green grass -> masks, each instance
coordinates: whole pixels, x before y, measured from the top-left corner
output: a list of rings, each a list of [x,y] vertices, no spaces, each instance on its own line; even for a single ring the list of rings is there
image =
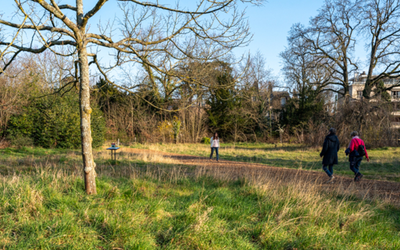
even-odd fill
[[[251,144],[245,143],[236,143],[235,145],[231,144],[222,144],[220,150],[220,157],[226,160],[239,161],[266,164],[271,166],[300,169],[322,171],[322,160],[319,155],[321,149],[309,148],[302,145],[288,144],[273,144],[255,143]],[[367,149],[371,160],[369,163],[364,159],[361,165],[361,171],[366,178],[372,179],[393,181],[400,182],[400,148],[382,148],[378,149]],[[132,147],[147,149],[145,148],[167,152],[200,156],[209,157],[210,151],[209,145],[199,144],[155,144],[145,145],[137,144]],[[339,164],[334,167],[335,174],[351,176],[355,176],[349,168],[349,162],[344,153],[345,148],[341,148],[339,152]]]
[[[109,155],[103,150],[95,151],[95,160],[97,164],[97,195],[87,196],[83,189],[80,151],[33,148],[0,150],[0,246],[5,249],[400,249],[400,209],[382,201],[358,199],[356,195],[339,190],[321,189],[317,186],[297,180],[289,182],[267,178],[253,178],[251,173],[238,179],[213,170],[200,174],[199,167],[178,165],[173,163],[159,163],[170,159],[133,156],[129,154],[121,154],[117,166],[109,165]],[[169,145],[179,152],[183,150],[199,150],[193,145],[188,147]],[[261,147],[261,145],[247,145],[244,147]],[[289,152],[278,149],[284,155]]]
[[[316,192],[312,187],[305,188],[295,184],[277,186],[272,183],[262,186],[258,186],[242,181],[223,181],[205,176],[196,178],[180,177],[175,179],[168,175],[158,176],[156,172],[137,173],[136,178],[129,178],[110,175],[103,175],[97,179],[98,195],[89,196],[85,194],[80,176],[55,168],[38,168],[29,175],[2,177],[0,184],[0,247],[11,249],[297,249],[398,249],[400,245],[400,211],[392,207],[358,200],[349,196],[343,197],[333,194]],[[133,172],[133,168],[127,169]]]

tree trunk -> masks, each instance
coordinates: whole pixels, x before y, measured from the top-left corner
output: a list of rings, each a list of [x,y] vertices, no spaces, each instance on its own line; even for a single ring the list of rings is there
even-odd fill
[[[88,62],[86,46],[84,45],[78,49],[78,54],[80,65],[80,107],[81,129],[81,137],[82,151],[84,174],[85,185],[85,189],[87,194],[97,194],[95,178],[96,176],[95,169],[95,164],[93,159],[92,148],[91,123],[91,119],[90,119],[92,110],[90,106],[90,96],[89,73],[89,66]]]
[[[301,133],[301,143],[304,143],[304,128],[302,128]]]
[[[83,0],[76,0],[77,13],[77,20],[79,31],[75,32],[76,40],[78,44],[77,48],[79,61],[80,77],[80,107],[81,129],[81,139],[83,163],[85,189],[87,194],[97,194],[95,178],[96,176],[95,169],[95,164],[93,159],[92,148],[91,123],[91,119],[90,119],[92,110],[90,106],[90,96],[89,73],[89,67],[87,49],[86,37],[85,33],[86,29],[83,24]]]

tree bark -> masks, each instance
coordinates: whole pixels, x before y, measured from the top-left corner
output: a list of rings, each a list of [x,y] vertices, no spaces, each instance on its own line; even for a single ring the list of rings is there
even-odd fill
[[[92,110],[90,106],[90,99],[89,68],[86,38],[85,34],[86,30],[83,24],[83,0],[76,0],[77,10],[77,22],[79,27],[79,31],[76,35],[78,44],[78,54],[80,70],[80,107],[81,129],[81,141],[82,147],[83,167],[84,173],[85,189],[87,194],[97,194],[96,185],[96,181],[95,164],[93,159],[92,148],[91,123],[91,119],[90,119]]]
[[[87,194],[96,194],[96,184],[95,179],[96,175],[95,170],[95,164],[93,159],[92,148],[91,123],[91,119],[90,119],[92,110],[90,106],[90,96],[89,73],[89,68],[87,55],[87,51],[85,46],[84,46],[78,50],[78,54],[80,63],[80,107],[81,129],[81,137],[82,151],[84,174],[85,185],[85,189]]]

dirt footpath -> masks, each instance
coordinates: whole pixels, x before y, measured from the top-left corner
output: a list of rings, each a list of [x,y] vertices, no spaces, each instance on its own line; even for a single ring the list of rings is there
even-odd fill
[[[207,171],[211,170],[234,177],[248,176],[250,174],[256,176],[262,176],[275,179],[278,178],[284,181],[300,180],[313,183],[320,186],[323,189],[330,188],[336,188],[347,193],[352,193],[360,197],[373,199],[376,198],[383,199],[392,203],[400,204],[400,183],[384,181],[363,179],[359,182],[355,183],[353,178],[335,175],[335,182],[332,184],[326,184],[327,178],[326,174],[322,172],[276,167],[255,163],[251,163],[223,160],[217,162],[204,157],[185,155],[149,150],[127,148],[123,148],[121,152],[135,154],[140,154],[159,155],[165,158],[170,158],[182,165],[188,165],[202,167]]]

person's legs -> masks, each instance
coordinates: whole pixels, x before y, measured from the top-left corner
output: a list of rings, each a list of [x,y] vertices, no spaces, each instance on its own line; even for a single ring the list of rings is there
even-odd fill
[[[360,165],[363,158],[364,157],[358,157],[356,161],[356,167],[358,170],[359,172]]]
[[[354,180],[356,181],[360,181],[363,176],[359,171],[360,165],[363,158],[364,157],[357,157],[356,159],[355,166],[356,170],[357,168],[358,173],[356,175]]]
[[[212,159],[213,154],[214,150],[214,148],[212,146],[211,149],[210,159]]]
[[[333,166],[334,165],[330,164],[328,169],[327,165],[323,165],[323,169],[327,174],[329,176],[329,180],[325,183],[332,183],[334,182],[334,178],[335,178],[333,175]]]
[[[332,175],[331,168],[331,166],[329,170],[327,167],[327,165],[323,165],[323,169],[327,174],[330,178]]]
[[[359,164],[357,167],[357,158],[353,157],[355,158],[351,159],[350,164],[350,168],[354,173],[356,176],[359,172]]]
[[[219,159],[219,147],[217,147],[215,148],[216,152],[216,158],[218,162]]]

